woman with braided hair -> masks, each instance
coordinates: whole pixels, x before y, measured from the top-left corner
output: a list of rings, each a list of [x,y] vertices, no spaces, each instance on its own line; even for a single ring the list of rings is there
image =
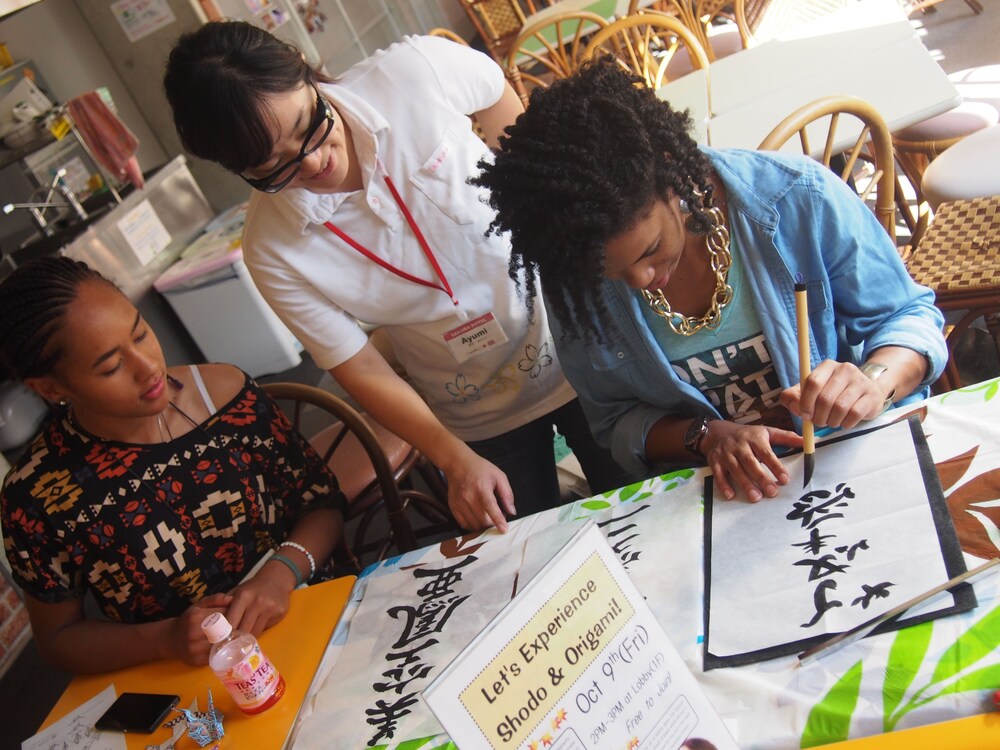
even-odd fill
[[[491,163],[484,160],[474,184],[488,189],[496,217],[490,230],[511,232],[511,276],[525,275],[528,301],[534,300],[539,279],[564,372],[578,393],[595,435],[625,469],[648,475],[703,459],[710,466],[725,497],[771,498],[788,478],[775,452],[803,444],[795,430],[804,416],[819,427],[848,428],[881,413],[886,406],[922,398],[947,361],[940,314],[933,304],[933,292],[911,281],[890,239],[863,202],[832,172],[811,159],[762,152],[700,148],[689,135],[691,121],[612,62],[599,60],[545,90],[535,90],[525,113],[507,130]],[[812,373],[799,389],[794,284],[806,283],[810,309]]]
[[[55,667],[74,672],[98,672],[167,657],[206,664],[210,645],[200,630],[201,621],[218,610],[236,627],[258,634],[285,616],[291,590],[323,569],[341,533],[346,502],[332,473],[271,400],[245,373],[227,364],[167,368],[156,336],[119,288],[78,260],[53,256],[22,266],[0,283],[0,369],[20,380],[56,407],[54,415],[4,479],[0,503],[5,549],[15,581],[23,590],[34,637],[42,656]],[[84,610],[84,594],[92,594],[105,620],[89,617]]]

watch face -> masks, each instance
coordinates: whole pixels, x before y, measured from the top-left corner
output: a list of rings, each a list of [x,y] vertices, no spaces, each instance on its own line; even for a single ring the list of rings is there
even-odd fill
[[[685,448],[690,452],[697,453],[700,442],[707,430],[708,418],[700,418],[693,421],[686,431],[684,439]]]

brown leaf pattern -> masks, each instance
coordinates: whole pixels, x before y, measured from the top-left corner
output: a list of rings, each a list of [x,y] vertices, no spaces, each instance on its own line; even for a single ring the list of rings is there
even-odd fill
[[[997,556],[1000,551],[991,539],[983,523],[983,517],[996,527],[1000,527],[1000,507],[986,507],[982,503],[1000,499],[1000,469],[992,469],[976,476],[956,488],[946,500],[963,552],[986,559]],[[936,465],[945,490],[955,484],[964,474],[977,450],[978,445],[970,451]]]
[[[951,489],[966,472],[973,459],[978,453],[979,446],[977,445],[965,453],[945,460],[935,465],[939,476],[940,482],[944,491]]]

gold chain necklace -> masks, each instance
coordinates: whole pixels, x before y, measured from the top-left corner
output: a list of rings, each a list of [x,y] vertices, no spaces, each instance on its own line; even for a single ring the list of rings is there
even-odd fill
[[[699,318],[687,316],[672,311],[670,304],[661,289],[653,293],[642,289],[642,295],[654,312],[665,320],[673,332],[679,335],[690,336],[702,329],[713,330],[720,325],[722,309],[732,300],[733,291],[727,280],[732,260],[730,249],[730,238],[721,210],[714,205],[705,210],[712,222],[706,238],[710,264],[716,278],[716,285],[708,311]]]

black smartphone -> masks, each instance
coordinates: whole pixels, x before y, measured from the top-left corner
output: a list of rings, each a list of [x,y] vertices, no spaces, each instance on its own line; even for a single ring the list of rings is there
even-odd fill
[[[95,729],[112,731],[142,733],[148,734],[154,732],[165,719],[172,709],[179,701],[179,696],[175,695],[126,692],[121,694],[95,724]]]

